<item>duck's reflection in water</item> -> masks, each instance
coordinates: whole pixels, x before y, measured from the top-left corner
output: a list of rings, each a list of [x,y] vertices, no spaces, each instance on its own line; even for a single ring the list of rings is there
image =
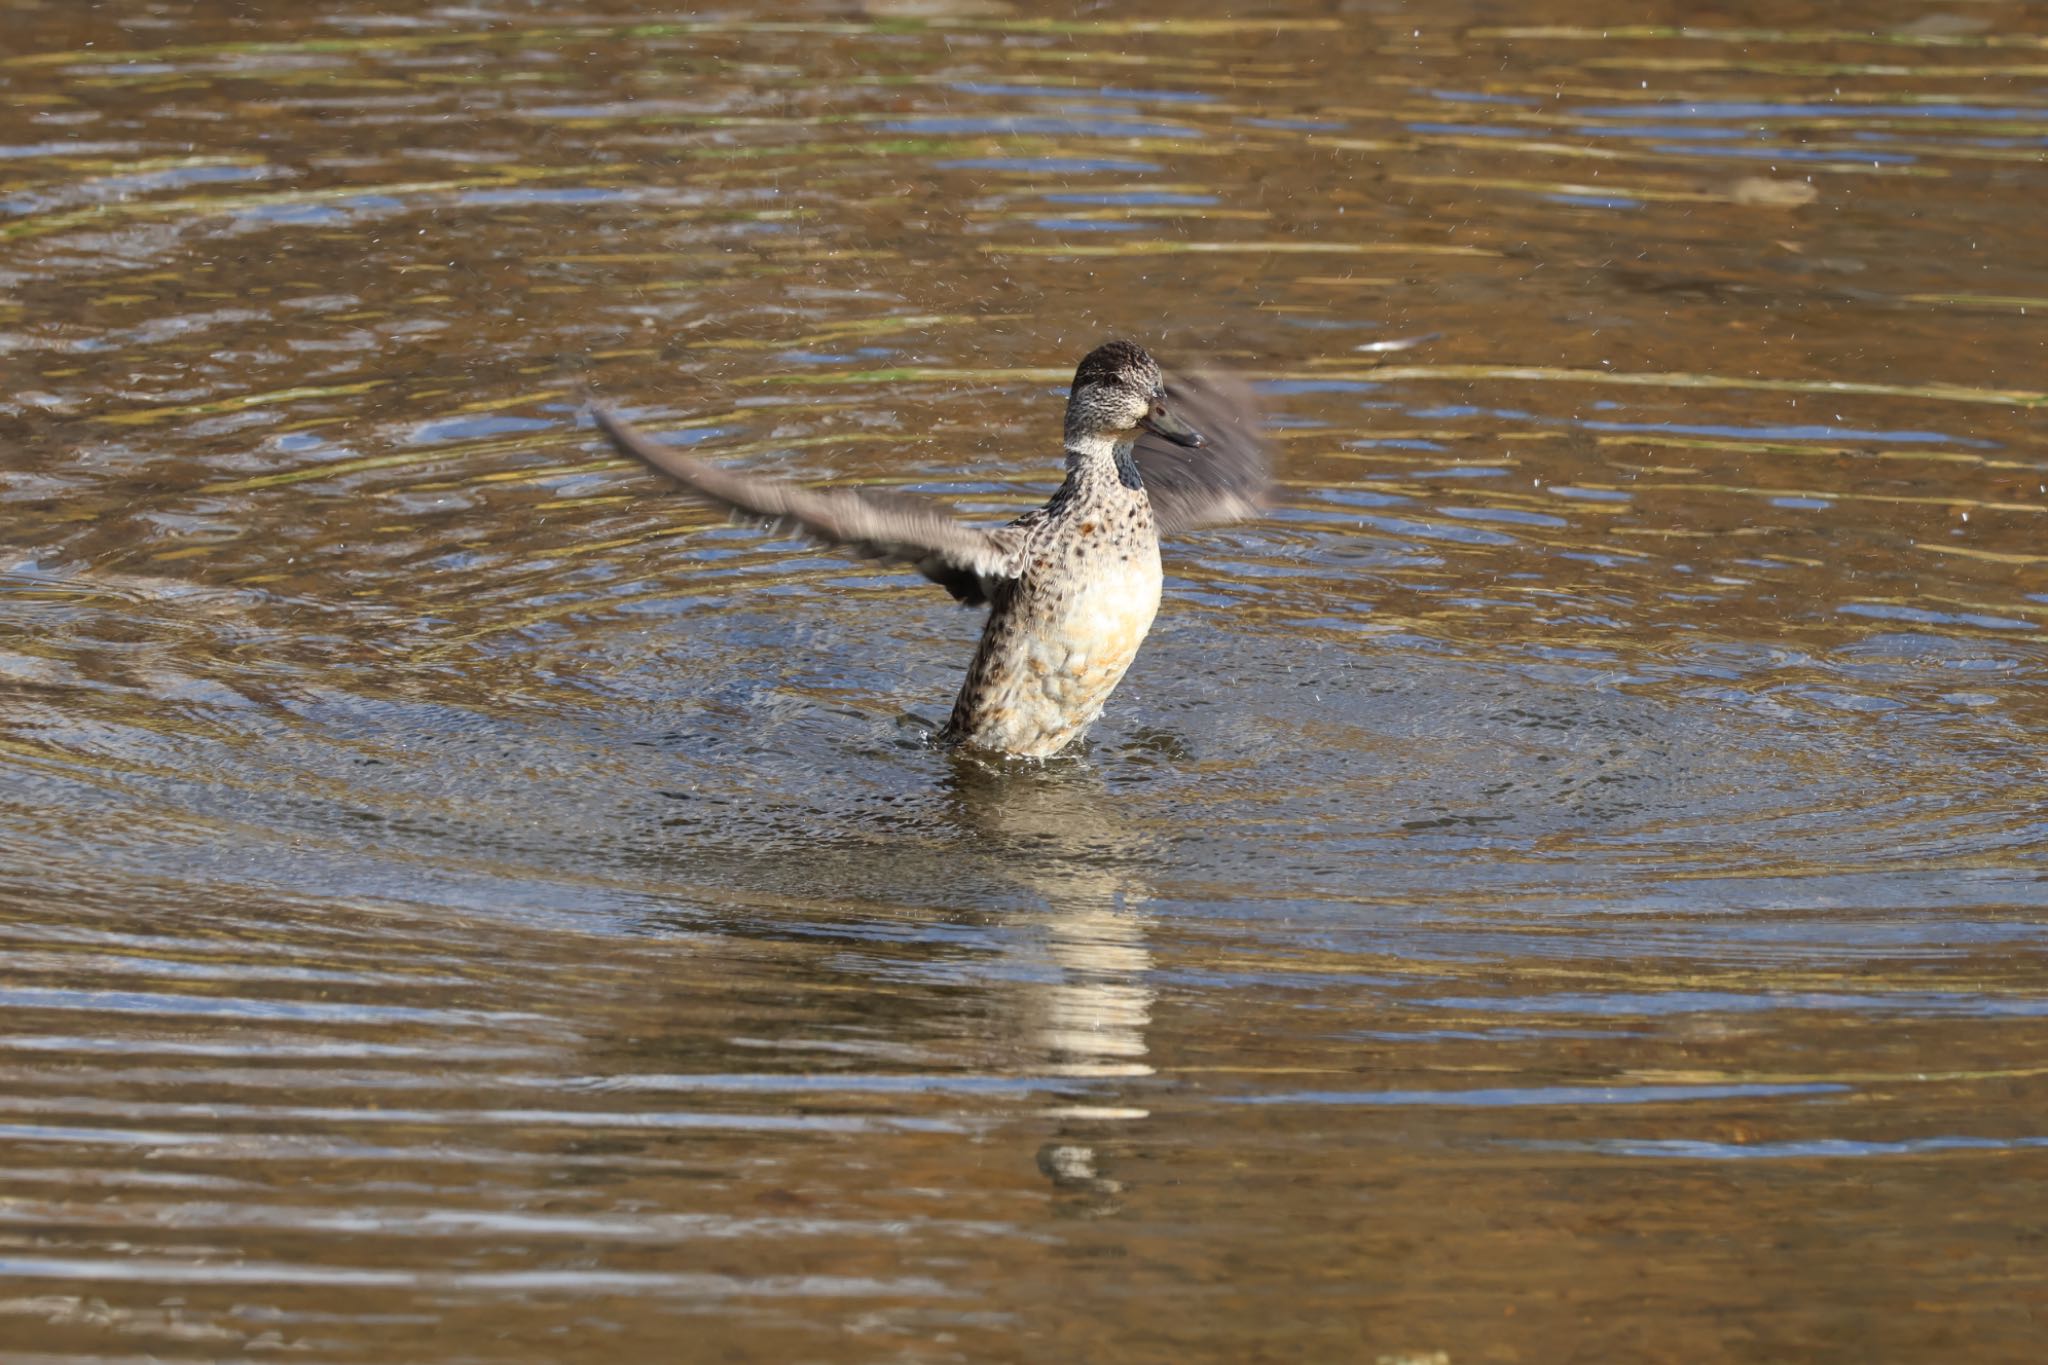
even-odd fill
[[[955,758],[948,785],[948,814],[988,860],[1047,904],[1042,961],[1019,963],[1036,988],[1024,994],[1019,1029],[1029,1050],[1043,1056],[1046,1073],[1083,1082],[1152,1076],[1147,1037],[1156,995],[1151,979],[1150,917],[1144,908],[1152,898],[1153,837],[1124,819],[1097,772],[1081,762],[993,766],[964,755]],[[1059,1190],[1079,1196],[1088,1212],[1112,1212],[1120,1185],[1102,1173],[1101,1124],[1148,1118],[1147,1109],[1104,1101],[1097,1087],[1077,1086],[1045,1112],[1062,1123],[1059,1135],[1039,1148],[1038,1165]]]
[[[593,1071],[749,1072],[768,1048],[791,1057],[817,1052],[911,1066],[934,1080],[1015,1081],[998,1093],[1032,1095],[1031,1130],[1040,1137],[1053,1125],[1037,1161],[1059,1190],[1079,1194],[1085,1211],[1118,1189],[1103,1173],[1107,1135],[1149,1113],[1137,1102],[1153,1073],[1150,1039],[1156,1002],[1151,912],[1161,843],[1085,760],[990,762],[954,752],[908,803],[895,791],[837,836],[798,842],[817,811],[795,799],[740,808],[755,822],[780,826],[767,847],[736,835],[692,811],[684,840],[663,823],[616,857],[670,888],[676,901],[647,916],[645,927],[696,941],[658,988],[663,1021],[592,1065]],[[753,1011],[743,1054],[734,1054],[733,983],[737,972],[757,974],[742,1006]]]

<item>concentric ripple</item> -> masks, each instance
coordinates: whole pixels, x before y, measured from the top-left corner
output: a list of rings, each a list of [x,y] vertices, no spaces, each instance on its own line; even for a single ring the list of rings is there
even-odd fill
[[[1635,9],[1624,26],[1565,5],[1187,7],[1129,13],[971,0],[659,14],[640,6],[96,6],[15,0],[0,53],[0,1249],[0,1335],[8,1360],[1624,1361],[2038,1360],[2048,911],[2047,261],[2048,29],[2029,6]],[[1075,358],[1109,334],[1245,372],[1269,406],[1282,480],[1270,517],[1172,544],[1161,620],[1085,756],[1020,771],[952,761],[929,743],[979,623],[899,574],[717,523],[606,456],[577,412],[586,387],[705,458],[812,480],[917,489],[990,521],[1040,501],[1059,472],[1054,423]]]

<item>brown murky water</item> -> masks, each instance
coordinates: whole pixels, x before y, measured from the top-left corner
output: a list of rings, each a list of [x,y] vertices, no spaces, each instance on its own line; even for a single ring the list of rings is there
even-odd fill
[[[1224,6],[818,5],[694,18],[621,5],[0,4],[0,1338],[7,1360],[584,1361],[2038,1361],[2048,1334],[2048,411],[2048,12],[2023,4],[1286,4],[1247,18]],[[717,524],[601,454],[571,400],[583,381],[716,458],[815,479],[913,485],[994,518],[1039,500],[1055,475],[1060,386],[1082,351],[1115,333],[1256,375],[1280,424],[1286,491],[1270,520],[1172,545],[1161,625],[1082,759],[1008,777],[956,766],[922,737],[949,703],[978,621],[917,581]]]

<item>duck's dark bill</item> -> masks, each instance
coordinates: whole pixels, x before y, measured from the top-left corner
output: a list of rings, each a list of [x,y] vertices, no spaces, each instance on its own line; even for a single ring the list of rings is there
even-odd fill
[[[1139,421],[1142,427],[1178,445],[1186,447],[1200,447],[1204,442],[1202,435],[1171,411],[1163,403],[1156,403],[1150,412]]]

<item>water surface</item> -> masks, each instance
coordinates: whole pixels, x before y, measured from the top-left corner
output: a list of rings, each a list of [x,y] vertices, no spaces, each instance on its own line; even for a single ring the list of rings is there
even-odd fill
[[[1225,6],[827,5],[690,14],[385,3],[260,15],[227,3],[99,9],[14,0],[0,88],[0,1337],[19,1360],[749,1360],[2034,1361],[2048,1310],[2047,863],[2048,395],[2048,23],[2024,4],[1828,6]],[[725,526],[604,455],[574,403],[583,383],[709,458],[819,481],[912,487],[994,520],[1039,501],[1056,478],[1059,396],[1078,356],[1109,334],[1244,369],[1271,404],[1285,487],[1270,519],[1172,544],[1159,627],[1080,758],[995,773],[932,747],[979,622],[916,579]]]

